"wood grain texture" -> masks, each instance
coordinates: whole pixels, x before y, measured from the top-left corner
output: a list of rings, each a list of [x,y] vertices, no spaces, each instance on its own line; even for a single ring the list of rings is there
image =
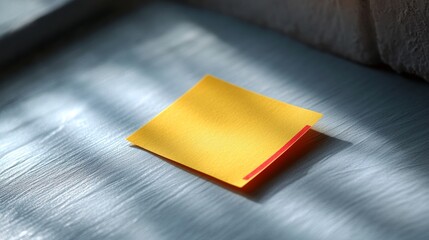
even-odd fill
[[[364,67],[314,50],[274,32],[249,25],[227,17],[171,3],[155,3],[138,9],[134,12],[74,40],[16,72],[2,75],[0,86],[0,233],[2,239],[303,239],[429,239],[429,218],[429,87],[426,83],[408,80],[394,74]],[[124,138],[175,100],[208,72],[238,85],[274,98],[321,112],[325,115],[315,130],[326,139],[323,144],[299,158],[296,164],[283,170],[256,195],[241,194],[188,172],[142,150],[130,146]],[[306,141],[319,141],[309,136]]]

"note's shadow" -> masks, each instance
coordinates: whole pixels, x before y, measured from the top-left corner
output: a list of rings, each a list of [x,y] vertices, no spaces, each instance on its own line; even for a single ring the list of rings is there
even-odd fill
[[[282,155],[268,167],[240,190],[241,194],[251,200],[261,203],[266,201],[283,189],[294,182],[305,176],[314,165],[343,150],[352,145],[350,142],[338,139],[319,132],[315,130],[311,129],[303,136]]]
[[[295,181],[306,175],[309,170],[314,165],[330,156],[335,154],[350,146],[350,142],[340,140],[311,129],[270,165],[242,188],[235,187],[217,179],[176,162],[144,149],[143,150],[147,151],[161,159],[192,174],[196,175],[217,185],[223,188],[238,194],[252,201],[260,203],[264,202],[273,196],[279,191]],[[135,145],[130,146],[134,148],[143,149]]]

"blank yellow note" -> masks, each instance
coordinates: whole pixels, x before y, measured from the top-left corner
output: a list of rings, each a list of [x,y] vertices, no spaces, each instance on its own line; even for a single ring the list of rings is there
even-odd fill
[[[295,142],[314,124],[321,118],[322,114],[275,100],[230,84],[213,76],[208,75],[175,102],[145,125],[127,138],[130,142],[147,150],[238,187],[242,187],[274,161]]]

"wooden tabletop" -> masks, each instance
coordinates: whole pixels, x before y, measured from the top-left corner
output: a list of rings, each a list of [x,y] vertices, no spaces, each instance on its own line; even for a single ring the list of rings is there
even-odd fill
[[[130,13],[86,30],[80,29],[23,66],[12,71],[5,69],[0,82],[0,239],[320,239],[429,239],[429,85],[423,81],[403,77],[386,70],[368,68],[306,46],[283,35],[218,14],[172,3],[154,3],[141,7]],[[297,155],[298,148],[285,160],[294,163],[277,166],[269,176],[250,192],[241,192],[198,175],[130,145],[124,138],[165,108],[197,82],[204,74],[213,74],[232,83],[274,98],[323,113],[324,117],[301,143],[307,150]]]

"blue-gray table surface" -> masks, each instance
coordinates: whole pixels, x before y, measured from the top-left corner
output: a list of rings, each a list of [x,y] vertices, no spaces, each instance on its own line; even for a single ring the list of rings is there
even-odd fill
[[[313,49],[279,34],[218,14],[172,3],[152,3],[79,36],[17,71],[2,75],[0,86],[0,239],[328,239],[429,239],[429,85],[422,81],[408,79],[387,71],[368,68]],[[314,129],[325,137],[325,143],[299,158],[296,164],[285,169],[256,196],[245,196],[186,171],[140,149],[131,147],[125,138],[175,100],[209,72],[232,83],[277,99],[321,112],[325,116]]]

